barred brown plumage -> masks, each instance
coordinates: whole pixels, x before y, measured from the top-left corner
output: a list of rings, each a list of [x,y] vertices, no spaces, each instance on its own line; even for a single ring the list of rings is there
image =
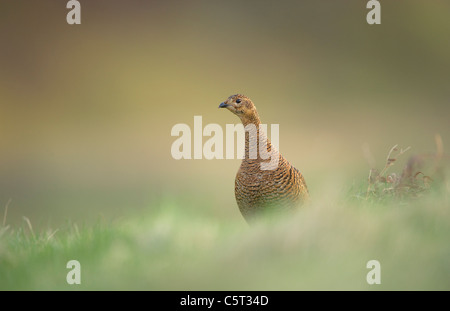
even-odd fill
[[[219,108],[226,108],[239,117],[244,126],[251,124],[256,125],[256,132],[252,133],[246,131],[245,144],[245,156],[237,173],[235,180],[235,195],[238,206],[244,218],[249,222],[257,216],[269,211],[293,210],[310,198],[304,178],[300,172],[293,166],[279,153],[278,155],[279,159],[278,166],[272,170],[262,170],[260,164],[267,161],[262,158],[258,150],[256,159],[250,158],[250,141],[256,138],[251,136],[255,134],[258,140],[267,140],[267,151],[270,152],[274,148],[266,136],[259,127],[261,123],[255,106],[249,98],[240,94],[230,96],[226,101],[219,105]]]

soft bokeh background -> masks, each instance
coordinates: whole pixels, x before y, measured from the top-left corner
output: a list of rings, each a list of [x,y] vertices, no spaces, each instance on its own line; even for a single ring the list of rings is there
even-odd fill
[[[366,0],[278,1],[81,1],[82,25],[66,24],[66,0],[0,0],[0,289],[235,289],[288,289],[450,289],[450,267],[450,182],[418,198],[364,197],[370,167],[383,168],[388,150],[396,144],[413,147],[389,172],[399,172],[410,155],[436,153],[435,134],[441,135],[444,149],[450,145],[450,1],[382,1],[382,25],[366,24]],[[270,219],[251,228],[244,223],[234,200],[234,179],[240,160],[174,160],[171,156],[171,128],[178,123],[193,125],[194,116],[203,115],[203,123],[239,123],[230,112],[218,109],[218,104],[234,93],[243,93],[253,99],[264,124],[280,123],[280,150],[305,175],[313,204],[290,218]],[[366,261],[378,259],[382,266],[382,286],[369,286],[366,281]],[[73,258],[82,263],[82,286],[68,286],[66,263]],[[7,217],[3,218],[6,204],[10,200]]]
[[[202,204],[208,207],[200,210],[222,219],[241,219],[234,201],[234,177],[240,160],[173,160],[170,153],[172,126],[178,123],[193,124],[193,115],[203,115],[203,123],[237,123],[238,119],[226,111],[217,109],[218,104],[231,94],[242,93],[253,99],[264,123],[280,123],[280,150],[305,176],[313,197],[323,196],[320,189],[327,185],[344,190],[354,181],[359,183],[365,179],[369,169],[362,146],[367,143],[378,167],[382,167],[387,152],[393,144],[412,147],[412,153],[435,152],[434,134],[440,133],[445,146],[450,146],[450,35],[450,1],[382,1],[382,24],[371,26],[366,23],[366,1],[174,1],[82,1],[82,25],[66,24],[66,1],[35,1],[1,0],[0,8],[0,207],[12,199],[8,213],[8,223],[23,223],[22,216],[28,216],[35,226],[58,226],[67,219],[90,223],[100,218],[115,219],[148,209],[161,198],[192,199],[191,205]]]

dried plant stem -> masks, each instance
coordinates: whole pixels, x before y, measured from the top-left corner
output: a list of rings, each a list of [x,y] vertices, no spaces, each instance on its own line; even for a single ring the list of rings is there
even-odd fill
[[[7,203],[5,207],[4,215],[3,219],[3,223],[2,224],[4,228],[6,224],[6,222],[8,209],[10,202],[11,204],[12,199],[10,198]]]
[[[23,217],[23,218],[27,224],[31,233],[33,237],[34,239],[35,237],[35,235],[30,221],[29,218],[28,218],[24,216]]]
[[[47,241],[47,242],[60,230],[58,229],[57,229],[54,231],[48,236]]]
[[[369,176],[368,181],[369,181],[368,183],[368,187],[366,193],[366,198],[365,198],[367,201],[370,192],[371,190],[372,183],[371,182],[372,168],[369,172]]]
[[[398,157],[402,155],[410,149],[412,148],[410,146],[405,149],[401,149],[397,156],[394,158],[391,157],[392,153],[397,150],[398,145],[394,145],[396,146],[393,146],[388,154],[385,167],[383,169],[380,173],[379,176],[383,176],[385,174],[389,167],[393,165],[397,158]]]
[[[392,156],[393,152],[397,151],[398,144],[395,144],[390,150],[387,157],[385,166],[380,173],[375,176],[375,182],[385,175],[390,166],[392,166],[399,156],[403,155],[406,152],[411,148],[410,146],[405,149],[400,149],[399,153],[394,157]],[[369,195],[370,191],[371,193],[373,183],[371,182],[372,178],[372,171],[374,170],[370,170],[369,177],[369,183],[368,188],[366,194],[366,200],[368,199]]]

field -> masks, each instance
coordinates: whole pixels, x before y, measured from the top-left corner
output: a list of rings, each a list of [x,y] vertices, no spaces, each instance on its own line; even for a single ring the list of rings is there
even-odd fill
[[[380,200],[361,196],[366,185],[362,183],[346,190],[321,189],[326,194],[299,211],[294,217],[265,219],[250,227],[240,219],[223,220],[211,213],[208,204],[193,197],[174,200],[163,199],[154,205],[151,212],[139,213],[127,218],[109,222],[101,221],[94,225],[82,226],[69,222],[56,230],[35,232],[25,221],[23,226],[2,226],[0,232],[0,289],[41,290],[229,290],[450,290],[449,242],[450,230],[450,187],[435,189],[415,200],[392,198]],[[67,261],[77,259],[81,266],[81,285],[67,285]],[[381,268],[381,284],[369,285],[366,280],[368,260],[379,260]]]
[[[340,1],[204,1],[81,1],[81,24],[68,25],[66,1],[36,1],[14,0],[0,2],[0,250],[0,290],[115,290],[119,289],[172,290],[402,290],[450,290],[450,154],[450,32],[450,1],[385,1],[381,3],[381,24],[368,25],[366,1],[356,0]],[[195,147],[195,117],[202,117],[202,131],[211,123],[225,130],[227,125],[240,123],[238,118],[218,105],[237,92],[252,98],[263,124],[279,125],[280,153],[304,175],[312,201],[293,215],[264,219],[250,227],[240,215],[234,196],[234,181],[240,159],[176,159],[170,151],[176,138],[171,132],[176,125],[184,124],[192,130],[192,154]],[[380,263],[381,284],[367,284],[367,263],[374,259]],[[76,268],[66,268],[71,259],[81,264],[81,285],[68,285],[66,276]],[[203,135],[203,146],[210,137]]]

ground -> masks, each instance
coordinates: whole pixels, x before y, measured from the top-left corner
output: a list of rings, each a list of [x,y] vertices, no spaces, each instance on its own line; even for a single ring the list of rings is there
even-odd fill
[[[57,290],[87,289],[100,290],[134,289],[157,290],[307,290],[312,289],[335,290],[450,290],[449,242],[450,230],[449,188],[432,190],[416,199],[394,198],[384,200],[360,195],[366,185],[362,184],[342,192],[328,190],[329,195],[317,199],[293,216],[267,219],[250,227],[238,217],[225,221],[205,211],[209,204],[191,198],[192,206],[185,206],[186,200],[162,200],[148,212],[139,212],[128,218],[86,226],[69,223],[55,231],[32,232],[25,221],[23,227],[2,227],[0,241],[0,289]],[[67,285],[67,261],[77,259],[81,266],[81,285]],[[365,266],[369,260],[379,260],[381,267],[381,285],[369,285],[365,279],[370,270]]]

